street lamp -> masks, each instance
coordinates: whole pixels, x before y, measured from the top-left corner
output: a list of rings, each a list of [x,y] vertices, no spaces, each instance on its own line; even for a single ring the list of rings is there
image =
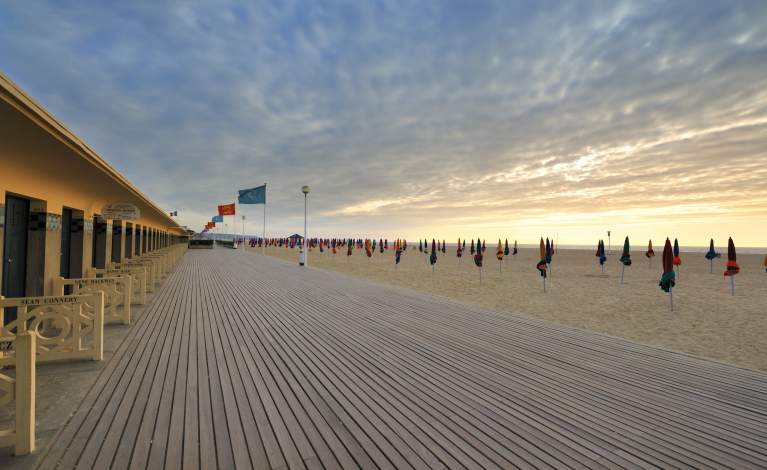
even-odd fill
[[[310,190],[309,186],[305,185],[300,189],[304,195],[305,199],[304,229],[304,237],[300,253],[299,260],[299,264],[302,266],[308,265],[308,249],[307,242],[308,244],[307,231],[307,218],[308,194]]]

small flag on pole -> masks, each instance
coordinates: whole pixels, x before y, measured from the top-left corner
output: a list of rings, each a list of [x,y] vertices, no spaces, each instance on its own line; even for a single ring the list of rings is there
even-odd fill
[[[223,223],[223,215],[217,215],[212,217],[212,222],[217,223],[215,222],[222,223]]]

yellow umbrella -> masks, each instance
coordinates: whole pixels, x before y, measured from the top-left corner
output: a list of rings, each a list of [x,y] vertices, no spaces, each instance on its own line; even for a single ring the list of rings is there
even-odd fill
[[[501,241],[499,238],[496,252],[496,256],[499,261],[499,272],[503,271],[502,270],[502,262],[504,255],[504,253]]]

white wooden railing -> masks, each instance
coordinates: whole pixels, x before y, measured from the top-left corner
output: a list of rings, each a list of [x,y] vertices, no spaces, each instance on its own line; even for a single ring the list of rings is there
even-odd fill
[[[16,307],[17,318],[0,328],[0,341],[15,343],[17,336],[28,331],[36,336],[37,362],[78,359],[103,360],[104,293],[99,292],[77,295],[41,297],[9,298],[0,298],[0,314],[7,308]],[[12,351],[0,351],[0,366],[9,365],[15,361]]]
[[[104,320],[106,324],[117,323],[129,325],[131,320],[132,280],[130,276],[121,275],[112,277],[71,279],[61,277],[54,279],[54,295],[64,295],[66,286],[72,286],[71,294],[85,294],[99,292],[104,292]]]
[[[14,447],[14,454],[19,456],[28,454],[35,450],[35,422],[36,336],[30,332],[25,332],[16,336],[13,342],[15,377],[0,374],[0,406],[5,406],[15,401],[14,426],[10,428],[0,429],[0,447]]]

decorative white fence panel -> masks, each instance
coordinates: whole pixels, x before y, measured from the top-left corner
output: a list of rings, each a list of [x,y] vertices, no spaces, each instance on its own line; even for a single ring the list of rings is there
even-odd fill
[[[94,277],[75,279],[67,279],[60,277],[54,280],[54,292],[59,295],[64,295],[66,286],[72,286],[72,294],[88,294],[100,291],[104,293],[104,319],[106,324],[115,323],[130,324],[131,318],[132,278],[126,275],[98,278]]]
[[[11,350],[0,351],[0,366],[9,365],[15,361],[13,348],[17,336],[28,331],[36,336],[38,362],[79,359],[103,360],[104,293],[99,291],[91,294],[46,297],[6,298],[0,297],[0,315],[5,308],[15,307],[18,318],[0,327],[0,342],[11,342]]]
[[[106,277],[125,276],[129,276],[132,281],[131,291],[132,295],[132,304],[142,305],[146,304],[147,282],[147,269],[143,266],[137,265],[135,266],[127,266],[123,268],[90,269],[87,274],[90,277],[101,278]]]
[[[28,454],[35,450],[35,422],[36,336],[30,332],[24,332],[15,337],[15,353],[14,357],[15,377],[0,374],[0,406],[5,406],[15,401],[14,427],[0,430],[0,447],[14,447],[14,454],[18,456]]]

